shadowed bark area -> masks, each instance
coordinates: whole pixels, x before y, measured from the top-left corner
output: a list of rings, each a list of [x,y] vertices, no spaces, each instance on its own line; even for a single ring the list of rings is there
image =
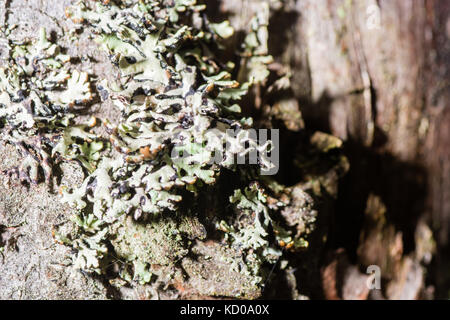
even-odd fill
[[[351,170],[342,183],[338,199],[336,231],[334,235],[334,246],[344,246],[353,255],[360,239],[359,228],[365,219],[363,214],[370,193],[379,196],[386,206],[386,218],[402,235],[404,255],[414,251],[418,244],[415,235],[420,218],[425,218],[435,230],[435,238],[439,246],[435,265],[437,269],[432,282],[437,285],[438,295],[445,294],[448,286],[445,264],[441,264],[448,243],[449,221],[449,162],[450,150],[447,143],[449,126],[449,32],[449,4],[445,1],[299,1],[303,37],[299,41],[308,43],[308,61],[311,78],[311,94],[304,98],[307,102],[302,110],[306,120],[314,119],[319,127],[345,139]]]
[[[450,115],[449,106],[450,22],[448,1],[389,1],[299,0],[287,2],[272,14],[269,26],[270,53],[274,55],[277,61],[292,68],[291,89],[299,104],[307,130],[321,130],[336,135],[345,140],[345,150],[350,162],[350,171],[340,184],[335,220],[329,239],[330,249],[344,247],[351,261],[363,269],[368,265],[364,251],[375,251],[379,258],[369,259],[371,263],[383,263],[389,255],[379,242],[365,240],[364,235],[377,227],[376,223],[369,224],[367,215],[374,197],[383,204],[384,228],[391,229],[392,238],[387,243],[400,241],[401,257],[416,255],[416,263],[420,265],[417,251],[428,241],[420,231],[425,223],[432,228],[438,246],[426,281],[418,281],[415,288],[404,287],[416,294],[425,283],[435,285],[437,297],[446,298],[448,286],[448,238],[450,222],[450,170],[450,150],[449,145]],[[233,25],[242,28],[253,12],[257,12],[258,1],[242,1],[224,0],[221,12],[232,16]],[[389,273],[402,273],[392,266],[386,272],[386,281],[392,277]],[[399,295],[384,293],[388,296],[398,297],[403,289],[397,288]]]
[[[309,73],[311,77],[311,94],[303,98],[307,101],[302,110],[308,125],[313,118],[319,127],[345,139],[351,170],[342,183],[338,200],[335,246],[346,246],[352,255],[359,240],[359,225],[364,221],[363,214],[369,194],[374,194],[380,197],[386,206],[386,218],[402,235],[404,254],[414,251],[418,244],[415,235],[420,218],[425,218],[435,231],[435,238],[440,248],[435,260],[437,269],[432,282],[442,289],[438,294],[445,294],[448,286],[445,264],[441,266],[448,244],[449,220],[449,170],[450,150],[448,142],[450,122],[449,113],[449,4],[444,1],[298,1],[303,36],[299,41],[307,43]]]

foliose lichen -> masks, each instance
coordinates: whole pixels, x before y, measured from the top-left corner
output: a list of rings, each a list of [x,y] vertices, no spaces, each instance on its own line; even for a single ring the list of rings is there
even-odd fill
[[[52,163],[57,162],[59,158],[72,159],[79,159],[89,170],[98,157],[91,148],[99,151],[104,145],[100,142],[92,145],[88,145],[98,137],[87,131],[88,125],[75,124],[74,119],[78,108],[92,101],[93,97],[88,74],[74,69],[70,62],[70,56],[63,54],[60,47],[47,39],[46,30],[42,28],[37,40],[33,42],[27,41],[20,42],[10,41],[8,45],[11,51],[11,56],[8,64],[0,69],[0,120],[2,140],[14,144],[26,157],[21,167],[9,173],[17,173],[21,181],[37,184],[39,167],[43,169],[46,182],[50,182],[52,171]]]
[[[177,210],[177,205],[182,199],[181,192],[187,190],[197,195],[205,184],[213,184],[222,169],[235,170],[235,157],[270,148],[270,142],[260,147],[244,132],[236,137],[228,135],[226,130],[247,128],[252,120],[239,117],[240,107],[234,103],[242,97],[253,82],[262,80],[266,75],[259,77],[251,76],[248,82],[240,84],[232,79],[231,63],[221,65],[212,52],[219,50],[219,40],[232,36],[233,31],[228,22],[216,24],[209,23],[202,13],[206,5],[197,5],[195,1],[154,1],[150,2],[142,1],[131,5],[110,3],[106,6],[98,2],[94,11],[82,2],[66,12],[74,21],[90,23],[98,36],[96,41],[107,53],[112,63],[120,69],[122,77],[118,83],[101,82],[98,87],[104,97],[111,99],[123,115],[117,126],[105,121],[112,145],[116,151],[114,158],[103,158],[97,169],[87,177],[80,188],[65,191],[63,199],[83,211],[89,202],[93,204],[93,213],[97,219],[112,224],[123,214],[129,214],[138,220],[142,215],[155,214]],[[259,165],[267,167],[272,164],[263,157]],[[226,143],[232,144],[234,148],[224,148]],[[218,150],[223,151],[219,159],[216,155]]]

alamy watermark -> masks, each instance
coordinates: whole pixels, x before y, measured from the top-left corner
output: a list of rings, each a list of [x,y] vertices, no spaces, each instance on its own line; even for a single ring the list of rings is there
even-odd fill
[[[207,130],[197,137],[194,133],[186,132],[180,133],[179,142],[175,144],[172,150],[171,156],[174,161],[186,161],[192,164],[218,164],[226,167],[235,164],[242,165],[244,164],[259,165],[261,175],[275,175],[279,169],[279,129],[228,129],[224,131],[215,128]]]
[[[382,28],[381,27],[381,13],[380,8],[378,5],[374,4],[369,6],[368,6],[366,10],[366,25],[369,30],[373,30]]]
[[[371,290],[377,290],[381,289],[381,270],[379,266],[375,265],[370,265],[369,267],[368,265],[366,272],[369,276],[366,283],[367,287]]]

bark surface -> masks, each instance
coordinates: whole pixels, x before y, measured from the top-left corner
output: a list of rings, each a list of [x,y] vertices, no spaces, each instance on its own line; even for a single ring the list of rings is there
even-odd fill
[[[337,203],[326,210],[331,215],[327,222],[327,253],[322,252],[310,266],[322,265],[320,274],[308,268],[308,263],[299,262],[306,271],[303,276],[287,272],[283,279],[295,279],[280,287],[293,292],[290,297],[299,297],[295,283],[300,283],[311,297],[342,298],[425,298],[434,296],[445,298],[450,284],[448,251],[450,226],[450,110],[449,70],[450,66],[450,3],[445,0],[322,0],[286,0],[283,5],[274,5],[269,27],[269,52],[279,64],[289,66],[292,74],[289,96],[295,100],[302,113],[307,133],[318,130],[342,137],[350,165],[350,171],[340,184]],[[32,298],[97,299],[116,296],[104,280],[88,277],[79,272],[68,272],[62,263],[69,253],[67,248],[54,244],[51,227],[66,222],[69,209],[59,204],[55,190],[49,190],[43,185],[27,188],[0,174],[0,240],[7,248],[0,256],[0,298],[28,299]],[[67,25],[64,8],[75,1],[28,0],[5,0],[0,5],[0,25],[18,24],[17,35],[32,38],[43,25],[57,34]],[[229,18],[238,33],[245,29],[262,0],[208,0],[210,16]],[[381,291],[367,292],[363,285],[367,280],[365,269],[374,264],[380,266],[386,284]],[[22,160],[16,150],[10,146],[0,145],[2,170],[15,166]],[[298,180],[290,174],[292,152],[289,148],[281,152],[287,162],[281,168],[281,180],[292,184]],[[263,117],[274,106],[268,101],[248,103],[247,113]],[[85,45],[68,49],[79,55],[90,54],[100,58],[92,41],[83,41]],[[191,297],[209,296],[211,292],[193,279],[190,284]],[[117,76],[101,61],[93,67],[96,74],[107,78]],[[121,293],[121,297],[139,298],[147,295],[140,288]],[[302,134],[288,133],[285,143],[291,145],[302,138]],[[68,167],[73,182],[79,181],[82,173]],[[0,56],[3,60],[9,54],[7,48],[0,43]],[[109,109],[103,105],[96,110],[99,114],[109,114]],[[198,251],[207,250],[205,245],[199,244]],[[425,268],[429,269],[429,279],[425,279]],[[188,270],[190,261],[184,261]]]

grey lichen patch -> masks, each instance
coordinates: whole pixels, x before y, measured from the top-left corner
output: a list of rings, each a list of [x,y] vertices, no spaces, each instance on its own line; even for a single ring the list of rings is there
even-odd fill
[[[53,172],[52,165],[60,157],[70,160],[78,159],[90,169],[96,157],[91,153],[86,152],[87,144],[92,142],[97,137],[86,132],[85,127],[73,125],[77,106],[85,105],[94,99],[87,73],[71,69],[70,56],[63,54],[60,46],[49,41],[45,29],[41,28],[38,39],[34,41],[25,41],[19,42],[9,39],[8,44],[11,51],[11,56],[8,64],[0,69],[0,132],[3,140],[15,145],[26,157],[22,165],[11,172],[13,174],[17,173],[19,179],[24,182],[36,184],[39,180],[39,168],[42,168],[46,182],[49,183]]]
[[[267,67],[269,64],[273,62],[273,58],[268,51],[268,27],[270,15],[270,7],[268,2],[262,1],[258,12],[256,16],[254,16],[250,22],[250,29],[247,34],[243,44],[243,50],[242,54],[243,58],[243,68],[240,69],[240,75],[239,79],[248,79],[254,83],[261,83],[266,80],[270,73]]]
[[[215,149],[223,147],[220,139],[215,145],[203,146],[208,137],[207,130],[215,129],[214,135],[225,136],[225,131],[230,128],[240,128],[246,119],[226,118],[231,100],[238,99],[245,91],[245,85],[241,89],[228,71],[220,69],[205,45],[214,43],[215,34],[208,31],[208,23],[200,19],[199,13],[205,6],[192,6],[188,9],[183,5],[173,7],[165,2],[142,3],[129,6],[121,7],[114,4],[107,6],[98,4],[95,12],[83,5],[77,6],[70,15],[77,21],[87,20],[95,26],[96,31],[100,34],[98,40],[121,71],[123,76],[133,76],[118,84],[101,83],[102,96],[111,98],[123,115],[123,121],[117,126],[106,123],[112,145],[123,155],[119,160],[105,160],[93,174],[96,184],[94,192],[95,214],[99,217],[105,213],[110,220],[125,212],[133,213],[137,219],[144,213],[159,213],[166,209],[176,210],[175,204],[181,200],[177,190],[183,187],[193,191],[203,184],[212,184],[221,167],[229,167],[235,153],[227,153],[220,163],[211,165]],[[75,199],[71,196],[65,197],[69,202],[82,207],[86,202],[78,197],[86,193],[87,183],[79,190],[74,192]],[[121,186],[115,199],[106,194],[119,182]],[[192,23],[178,24],[178,9]],[[107,204],[107,208],[100,208],[97,199]],[[182,159],[174,159],[173,154],[184,154]],[[103,23],[102,16],[113,21],[107,24]],[[237,150],[242,154],[250,150]],[[110,17],[122,17],[114,20]],[[212,92],[215,87],[217,92]]]
[[[228,223],[222,220],[217,227],[226,233],[225,241],[242,254],[240,259],[231,261],[233,270],[252,277],[252,285],[263,286],[268,275],[264,269],[264,264],[275,264],[286,249],[293,252],[306,249],[309,245],[307,237],[314,229],[314,223],[317,212],[312,209],[312,199],[303,194],[303,198],[308,198],[309,204],[302,203],[290,194],[290,199],[284,195],[285,201],[280,194],[278,200],[269,196],[259,183],[254,182],[242,190],[238,188],[230,198],[230,202],[234,205],[235,215],[231,216]],[[290,189],[278,185],[286,193],[291,193]],[[296,216],[292,217],[288,212],[294,212]],[[299,193],[294,189],[293,193]]]
[[[264,280],[261,276],[261,265],[265,262],[274,263],[281,254],[280,250],[272,246],[268,239],[269,235],[268,230],[272,224],[272,220],[269,214],[269,210],[265,203],[266,201],[266,196],[261,188],[260,189],[256,183],[243,190],[237,189],[230,198],[230,202],[234,204],[238,217],[234,225],[228,226],[223,220],[219,226],[232,238],[228,240],[235,246],[239,248],[245,252],[244,256],[245,268],[235,264],[235,268],[240,271],[246,273],[255,277],[254,282],[259,283]]]
[[[178,208],[186,191],[198,200],[206,184],[215,184],[222,170],[236,170],[235,157],[258,151],[270,149],[270,141],[259,147],[243,130],[239,137],[228,136],[227,129],[246,129],[250,121],[239,116],[240,107],[234,103],[245,95],[250,85],[264,79],[251,76],[248,82],[241,84],[232,79],[230,63],[224,64],[215,57],[214,52],[220,49],[220,40],[232,35],[232,29],[227,22],[212,24],[200,16],[205,5],[195,5],[195,1],[184,2],[144,1],[139,3],[127,2],[103,4],[97,3],[94,10],[82,3],[68,10],[67,14],[76,22],[86,21],[91,24],[98,35],[97,41],[108,54],[112,62],[120,71],[123,77],[116,83],[99,82],[98,88],[103,99],[111,99],[122,114],[121,122],[115,126],[108,121],[104,122],[116,156],[103,158],[96,170],[87,178],[79,188],[64,190],[63,201],[85,212],[92,204],[94,218],[105,224],[102,229],[92,231],[90,237],[85,239],[83,247],[74,240],[87,270],[99,272],[99,261],[105,258],[102,244],[106,240],[111,241],[122,257],[133,262],[135,271],[150,263],[165,264],[179,260],[178,252],[186,255],[185,239],[180,235],[179,226],[170,224],[170,219],[164,216],[158,233],[151,232],[153,222],[148,222],[153,216],[171,214],[170,211],[184,212]],[[166,237],[166,244],[151,252],[145,244],[148,240],[154,243],[164,242],[158,235]],[[236,147],[226,150],[221,159],[217,158],[215,150],[222,150],[227,141]],[[260,166],[266,170],[271,164],[267,158],[260,158]],[[267,217],[265,223],[257,230],[267,236],[263,228],[269,227],[268,212],[264,211]],[[130,215],[136,220],[145,220],[130,224],[131,219],[123,216]],[[173,254],[167,259],[160,251]],[[91,256],[98,253],[97,261]],[[89,217],[89,213],[83,213],[83,217]],[[247,147],[238,140],[247,142]],[[258,273],[259,266],[253,273]]]

